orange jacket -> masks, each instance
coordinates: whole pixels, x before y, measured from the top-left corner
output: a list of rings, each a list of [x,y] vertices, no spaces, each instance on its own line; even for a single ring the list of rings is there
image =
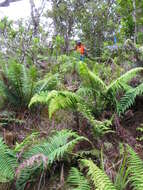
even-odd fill
[[[85,49],[84,45],[81,44],[79,47],[77,44],[76,48],[77,52],[78,52],[82,55],[84,55],[85,51]]]

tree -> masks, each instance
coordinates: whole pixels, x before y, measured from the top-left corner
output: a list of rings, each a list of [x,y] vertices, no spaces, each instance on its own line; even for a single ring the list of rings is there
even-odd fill
[[[143,1],[141,0],[126,0],[128,1],[121,0],[117,0],[117,11],[121,18],[120,17],[121,23],[121,31],[122,31],[125,38],[131,38],[131,36],[134,40],[134,43],[138,42],[138,33],[142,32],[143,16],[142,10],[143,6]]]
[[[52,18],[53,22],[54,30],[54,35],[62,35],[60,36],[64,37],[65,44],[64,45],[64,51],[67,52],[68,52],[69,48],[69,41],[72,36],[74,36],[73,31],[74,33],[74,29],[76,22],[76,17],[75,15],[78,7],[76,6],[77,2],[73,0],[65,0],[61,1],[57,0],[51,0],[52,8],[52,10],[49,10],[47,13],[48,17]]]
[[[37,36],[40,24],[40,19],[43,12],[43,11],[45,4],[45,0],[42,0],[41,5],[39,8],[36,8],[36,6],[34,0],[29,0],[31,7],[31,16],[33,27],[34,36]]]
[[[90,50],[91,54],[95,56],[96,55],[100,56],[102,51],[101,50],[103,46],[103,42],[109,37],[109,32],[111,36],[115,29],[116,29],[115,26],[114,21],[116,17],[114,9],[114,0],[110,1],[103,1],[97,0],[99,1],[95,1],[91,0],[93,1],[85,1],[81,11],[79,12],[78,17],[78,29],[81,30],[81,37],[85,42]]]

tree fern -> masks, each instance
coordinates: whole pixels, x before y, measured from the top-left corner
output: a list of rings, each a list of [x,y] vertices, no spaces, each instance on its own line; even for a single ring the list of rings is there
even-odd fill
[[[143,94],[143,83],[141,84],[135,88],[132,89],[128,91],[127,92],[120,100],[117,105],[117,112],[119,115],[123,113],[130,107],[132,106],[135,101],[136,96],[141,95]]]
[[[128,161],[128,165],[129,175],[130,173],[129,177],[129,181],[130,181],[132,186],[133,186],[135,190],[142,190],[143,188],[143,162],[139,157],[134,151],[131,147],[128,146],[128,151],[130,155],[129,156]]]
[[[67,181],[70,185],[74,187],[74,188],[71,189],[73,190],[90,190],[90,186],[87,180],[80,171],[76,168],[72,167],[69,173],[69,175]]]
[[[90,178],[94,185],[96,189],[101,190],[116,190],[116,189],[113,184],[105,173],[98,167],[92,162],[94,161],[83,159],[85,160],[81,160],[81,162],[83,166],[88,168],[88,170],[87,174]]]
[[[16,155],[14,154],[12,150],[11,150],[6,146],[1,138],[0,139],[0,182],[6,182],[10,181],[14,179],[15,171],[15,169],[17,165]]]

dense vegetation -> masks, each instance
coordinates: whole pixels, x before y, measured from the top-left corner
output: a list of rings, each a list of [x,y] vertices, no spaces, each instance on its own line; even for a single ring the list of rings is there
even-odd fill
[[[111,0],[107,1],[103,0],[90,1],[82,0],[42,1],[40,8],[36,7],[34,0],[30,0],[31,6],[31,18],[27,20],[11,21],[6,17],[0,20],[0,118],[0,189],[5,190],[86,190],[143,190],[143,184],[143,71],[143,49],[142,45],[143,39],[143,15],[142,11],[143,5],[143,0]],[[87,54],[84,61],[80,61],[80,54],[73,50],[75,46],[75,40],[78,36],[87,48]],[[50,1],[52,9],[45,7]]]

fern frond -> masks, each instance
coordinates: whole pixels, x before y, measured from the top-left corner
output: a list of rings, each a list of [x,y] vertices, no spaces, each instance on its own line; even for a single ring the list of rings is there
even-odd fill
[[[27,146],[31,145],[34,140],[39,134],[39,132],[33,132],[33,133],[27,136],[20,144],[18,143],[17,142],[14,150],[14,152],[16,152],[16,153],[21,151]]]
[[[22,91],[25,103],[26,104],[28,104],[32,96],[34,95],[35,91],[35,87],[37,79],[37,72],[36,68],[32,66],[28,69],[23,65],[22,66],[21,80],[22,84]]]
[[[17,168],[17,163],[16,156],[4,143],[2,139],[0,137],[0,182],[6,182],[10,181],[14,179],[15,171],[16,166]]]
[[[111,120],[107,120],[101,121],[95,119],[91,111],[86,105],[82,103],[78,103],[77,106],[78,104],[78,110],[88,121],[93,127],[93,131],[95,134],[96,136],[97,134],[100,135],[98,134],[102,135],[106,133],[111,132],[110,125],[111,127],[112,123]]]
[[[16,170],[16,176],[18,179],[23,169],[24,170],[26,168],[30,167],[31,168],[35,165],[39,166],[40,167],[42,163],[43,165],[45,170],[47,167],[47,163],[48,157],[44,156],[46,155],[40,154],[36,154],[38,155],[34,155],[28,159],[23,161],[18,167]]]
[[[80,171],[76,168],[72,167],[69,173],[69,175],[67,181],[68,183],[74,187],[74,188],[71,189],[73,190],[90,190],[90,188],[89,184],[87,180]]]
[[[36,84],[37,76],[37,71],[34,67],[26,68],[25,65],[19,64],[15,61],[14,61],[7,65],[5,64],[3,67],[2,74],[1,72],[2,80],[0,84],[0,87],[5,95],[6,101],[12,105],[16,107],[19,107],[26,108],[31,98],[34,94],[35,82]]]
[[[132,89],[127,92],[120,100],[117,104],[117,112],[119,116],[123,113],[134,104],[135,100],[135,99],[138,95],[142,95],[143,93],[143,83],[141,84],[135,88]]]
[[[63,109],[71,109],[79,111],[91,124],[94,128],[94,131],[97,133],[104,134],[108,132],[110,132],[110,130],[109,126],[112,124],[110,120],[101,121],[95,120],[93,114],[92,116],[92,112],[85,103],[84,103],[82,98],[76,94],[72,92],[66,91],[56,91],[54,90],[50,92],[41,92],[40,94],[36,94],[31,100],[29,106],[29,107],[34,104],[37,103],[48,104],[49,118],[51,118],[53,114],[54,113],[58,110]]]
[[[106,90],[106,86],[104,82],[94,73],[88,69],[87,65],[85,63],[79,62],[78,67],[78,72],[82,79],[83,79],[84,83],[88,85],[89,86],[94,89],[94,87],[97,91],[97,89],[101,91],[102,89],[103,91]]]
[[[44,173],[44,168],[42,166],[42,162],[39,166],[39,164],[35,164],[34,166],[30,167],[26,167],[22,169],[19,175],[16,180],[16,190],[25,190],[26,185],[31,182],[31,184],[30,188],[32,188],[32,184],[33,186],[32,182],[35,182],[36,180],[43,171]]]
[[[30,102],[29,107],[33,104],[38,103],[47,104],[49,109],[49,118],[51,118],[54,112],[55,113],[57,110],[62,109],[68,109],[66,108],[75,109],[76,107],[76,105],[78,101],[78,96],[74,93],[67,91],[56,91],[54,90],[48,93],[49,92],[42,92],[39,94],[37,94],[32,98]]]
[[[19,166],[16,171],[16,175],[17,179],[16,184],[18,190],[24,189],[26,184],[27,184],[27,181],[32,181],[35,179],[35,175],[40,175],[42,171],[43,172],[55,161],[57,161],[63,158],[65,159],[66,155],[70,155],[72,152],[75,145],[80,141],[84,140],[89,141],[86,138],[78,135],[76,133],[69,130],[64,130],[57,132],[52,136],[45,140],[40,141],[39,143],[32,146],[28,151],[24,152],[23,156],[24,160],[23,161]]]
[[[93,89],[88,87],[83,87],[83,86],[79,88],[76,92],[77,95],[81,97],[87,97],[85,96],[89,97],[92,97],[93,93]]]
[[[59,76],[58,74],[52,75],[53,74],[49,74],[45,76],[44,79],[40,80],[36,83],[35,91],[36,93],[40,93],[42,91],[50,91],[56,89],[56,88],[59,84],[59,79],[60,81]]]
[[[39,154],[43,154],[48,157],[48,163],[51,164],[55,161],[60,159],[66,154],[70,154],[72,151],[75,145],[80,141],[84,140],[88,141],[88,139],[84,137],[80,136],[79,136],[74,132],[67,130],[63,130],[56,133],[56,134],[51,137],[47,138],[49,139],[45,141],[32,147],[29,151],[24,154],[24,157],[27,158],[28,158],[34,155]],[[70,141],[68,140],[71,139]]]
[[[84,159],[82,160],[81,161],[81,162],[83,166],[88,168],[88,170],[87,174],[90,178],[94,185],[96,189],[101,190],[116,190],[116,189],[113,184],[105,173],[98,167],[92,162],[94,161]]]
[[[66,91],[61,92],[63,91],[59,92],[57,96],[55,96],[49,103],[49,107],[48,105],[49,111],[49,118],[51,118],[54,112],[60,109],[76,109],[78,100],[78,96],[74,93]]]
[[[124,74],[120,77],[111,83],[107,88],[107,95],[110,91],[115,92],[120,89],[124,89],[124,84],[128,83],[131,79],[137,75],[137,73],[138,73],[142,71],[143,71],[143,67],[139,67],[132,69]]]
[[[139,157],[135,151],[130,147],[128,145],[128,151],[130,155],[129,154],[128,163],[128,168],[130,176],[129,177],[129,181],[130,181],[132,186],[133,186],[135,190],[142,190],[143,188],[143,162]]]

